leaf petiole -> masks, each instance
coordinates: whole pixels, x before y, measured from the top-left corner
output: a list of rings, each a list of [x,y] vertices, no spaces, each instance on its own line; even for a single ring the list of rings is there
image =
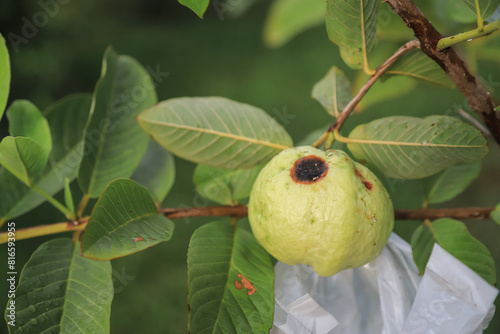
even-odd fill
[[[437,44],[437,46],[441,51],[456,44],[460,43],[488,35],[499,29],[500,29],[500,20],[499,20],[492,23],[485,25],[482,30],[478,28],[462,33],[452,36],[440,39]]]
[[[71,220],[75,220],[76,219],[75,215],[72,211],[67,208],[53,197],[35,185],[31,185],[31,189],[32,189],[43,197],[56,208],[65,215],[65,217]]]
[[[90,199],[90,195],[89,194],[85,194],[82,198],[79,204],[76,215],[79,217],[82,217],[84,211],[87,204]]]
[[[482,32],[484,28],[483,21],[480,10],[479,1],[480,0],[475,0],[476,13],[477,19],[478,32],[480,33]]]

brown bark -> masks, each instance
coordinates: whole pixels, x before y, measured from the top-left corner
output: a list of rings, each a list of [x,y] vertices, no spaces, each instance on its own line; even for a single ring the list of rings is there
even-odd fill
[[[466,98],[470,106],[481,118],[490,131],[495,140],[500,144],[500,113],[494,110],[495,105],[490,95],[474,75],[469,72],[462,60],[452,48],[448,48],[442,51],[438,49],[437,44],[439,40],[443,37],[428,20],[412,0],[385,0],[401,18],[407,26],[413,30],[416,38],[420,41],[422,51],[426,54],[442,67],[449,77]]]
[[[470,207],[466,208],[451,208],[400,210],[394,210],[396,220],[424,220],[426,219],[433,220],[445,217],[457,219],[486,219],[490,218],[490,213],[495,209],[492,207]],[[239,205],[237,206],[221,206],[209,207],[187,208],[171,208],[163,209],[162,212],[167,218],[172,219],[207,216],[228,216],[241,218],[247,216],[248,211],[247,206]]]

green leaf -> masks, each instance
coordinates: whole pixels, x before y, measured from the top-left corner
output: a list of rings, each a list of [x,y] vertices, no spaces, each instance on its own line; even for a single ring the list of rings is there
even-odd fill
[[[34,185],[50,195],[54,195],[63,188],[65,178],[74,179],[82,157],[82,133],[89,113],[92,100],[90,94],[75,94],[62,99],[47,108],[44,113],[51,128],[53,147],[47,164],[39,176],[35,178]],[[4,168],[0,168],[0,221],[11,219],[29,211],[45,201],[43,197],[17,179]]]
[[[201,18],[203,18],[203,16],[208,6],[209,2],[209,0],[178,0],[180,4],[181,4],[189,8]]]
[[[159,243],[170,239],[175,225],[168,219],[159,213],[157,208],[147,189],[131,180],[125,179],[117,179],[108,185],[94,208],[82,239],[82,253],[87,257],[100,260],[108,260],[132,254],[150,247]]]
[[[40,173],[45,166],[47,159],[45,150],[37,143],[33,139],[26,137],[14,137],[8,136],[3,138],[2,142],[0,144],[0,164],[25,184],[32,187],[34,180]]]
[[[464,0],[441,0],[443,3],[447,17],[457,22],[466,24],[474,22],[477,20],[475,6],[471,8],[464,4]]]
[[[42,147],[46,153],[46,160],[51,151],[52,147],[51,129],[48,122],[39,109],[32,103],[26,100],[15,100],[10,106],[7,111],[7,117],[9,121],[9,132],[11,136],[18,137],[28,137],[32,139]]]
[[[456,87],[439,65],[429,57],[420,49],[414,49],[405,54],[396,61],[385,74],[400,75],[408,76],[449,88],[453,88]]]
[[[500,0],[463,0],[463,1],[472,13],[473,12],[477,17],[476,2],[477,1],[479,5],[480,15],[483,19],[484,20],[488,19],[497,9],[500,5]]]
[[[377,104],[385,102],[392,99],[401,98],[412,92],[417,84],[416,80],[406,76],[388,76],[383,80],[379,80],[374,84],[356,107],[356,112],[361,112],[368,108]]]
[[[190,308],[190,323],[189,328],[191,333],[268,333],[273,324],[274,302],[274,272],[270,257],[255,239],[252,234],[228,223],[212,222],[197,229],[191,237],[188,253],[188,301]]]
[[[338,45],[340,49],[341,55],[346,64],[352,68],[357,69],[367,67],[366,57],[373,47],[376,35],[377,15],[379,1],[375,0],[327,0],[326,15],[326,26],[329,38],[333,43]]]
[[[312,92],[312,97],[320,102],[330,115],[336,117],[340,114],[350,101],[352,98],[350,83],[344,72],[335,66],[333,66],[327,74],[318,82],[314,86]]]
[[[422,183],[426,201],[431,204],[444,202],[450,200],[461,193],[479,176],[481,169],[481,162],[473,163],[461,164],[453,166],[439,173],[424,179],[422,179]]]
[[[15,327],[9,326],[9,333],[86,333],[90,334],[99,333],[109,333],[110,311],[113,294],[112,270],[110,262],[100,262],[81,257],[78,243],[74,244],[71,239],[63,238],[49,241],[43,244],[34,252],[22,271],[19,285],[15,293],[15,299],[9,300],[8,306],[11,301],[15,301],[15,312],[16,316]],[[5,315],[8,322],[9,309],[7,307]]]
[[[136,120],[137,116],[140,112],[156,103],[157,99],[155,89],[152,81],[146,70],[134,59],[130,57],[117,54],[109,47],[105,52],[101,77],[97,84],[94,92],[91,116],[84,133],[85,143],[84,150],[85,154],[78,172],[78,181],[84,193],[92,198],[98,197],[106,186],[115,179],[130,177],[140,162],[147,148],[149,138],[140,128]]]
[[[147,150],[141,162],[135,171],[131,178],[143,186],[147,188],[156,203],[161,203],[164,199],[173,185],[175,178],[175,164],[173,155],[155,142],[156,141],[151,140]]]
[[[431,254],[434,243],[438,243],[441,247],[470,268],[478,274],[490,284],[495,285],[496,281],[496,273],[494,261],[488,249],[479,241],[472,236],[462,222],[453,219],[445,218],[436,220],[432,223],[425,223],[415,230],[411,240],[414,260],[420,272],[423,273]]]
[[[0,119],[2,118],[7,102],[9,94],[11,77],[10,68],[10,61],[7,46],[6,48],[5,40],[0,33]]]
[[[148,133],[161,145],[176,155],[190,161],[215,167],[229,169],[249,168],[269,161],[272,157],[293,144],[289,135],[277,122],[260,109],[249,105],[218,97],[177,98],[164,101],[141,113],[138,118],[140,125]]]
[[[308,1],[298,0],[275,0],[272,4],[266,19],[264,30],[264,41],[270,47],[279,47],[285,44],[298,34],[306,30],[324,23],[325,17],[325,0],[319,0]]]
[[[193,181],[198,192],[204,197],[218,203],[229,205],[237,204],[238,201],[249,197],[254,182],[260,171],[265,166],[261,165],[248,169],[240,169],[234,170],[220,169],[204,165],[198,165],[194,172]]]
[[[500,205],[499,203],[491,213],[491,217],[496,223],[500,224]]]
[[[430,116],[422,119],[414,117],[395,116],[380,119],[358,126],[349,134],[349,138],[338,138],[341,142],[346,142],[350,151],[358,160],[363,161],[390,177],[400,179],[415,179],[428,177],[456,164],[480,161],[488,152],[487,141],[478,129],[453,117],[447,116]]]

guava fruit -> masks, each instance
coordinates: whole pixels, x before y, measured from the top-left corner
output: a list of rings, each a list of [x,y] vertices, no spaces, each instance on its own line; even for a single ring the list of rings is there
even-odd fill
[[[377,257],[385,246],[393,228],[394,216],[392,201],[382,183],[369,169],[354,161],[345,153],[339,150],[323,151],[307,145],[284,150],[276,156],[262,169],[253,186],[248,207],[248,214],[252,230],[256,238],[265,249],[278,260],[287,264],[308,264],[319,276],[331,276],[342,270],[363,265]]]

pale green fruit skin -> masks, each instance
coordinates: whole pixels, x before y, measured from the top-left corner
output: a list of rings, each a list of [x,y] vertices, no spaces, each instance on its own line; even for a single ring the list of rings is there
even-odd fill
[[[248,214],[252,230],[256,238],[265,249],[279,261],[292,265],[303,263],[311,266],[319,276],[331,276],[345,269],[357,267],[369,262],[378,256],[386,244],[394,225],[394,215],[392,202],[384,186],[370,170],[354,161],[343,151],[336,150],[324,151],[308,146],[286,149],[273,158],[262,170],[254,183],[248,208]],[[325,160],[329,167],[327,175],[312,184],[303,184],[295,182],[289,172],[297,160],[310,155],[314,155]],[[371,191],[362,181],[369,181],[372,185]]]

